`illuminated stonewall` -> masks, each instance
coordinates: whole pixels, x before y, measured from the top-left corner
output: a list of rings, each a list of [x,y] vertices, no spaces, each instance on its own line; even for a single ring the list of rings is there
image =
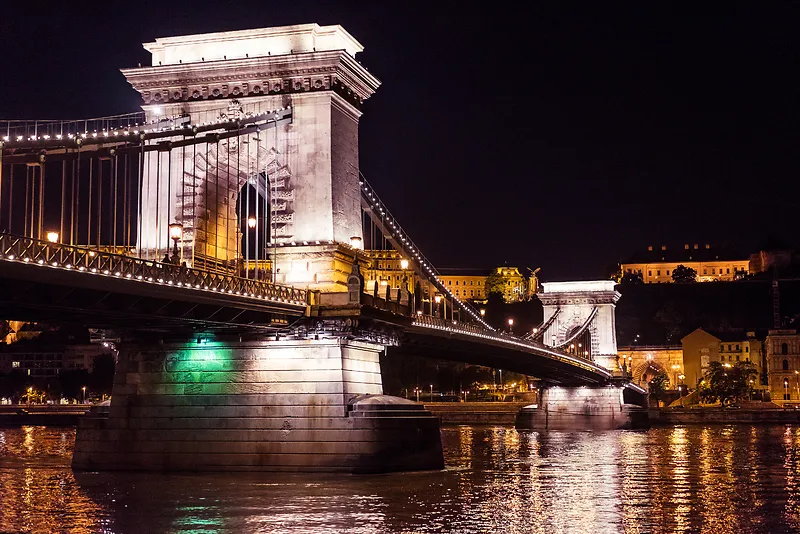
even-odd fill
[[[80,470],[221,471],[317,471],[378,472],[443,468],[443,461],[438,420],[420,405],[404,399],[383,396],[378,356],[382,346],[338,339],[310,340],[174,344],[130,346],[121,354],[108,416],[89,415],[80,422],[73,458],[73,468]]]
[[[229,263],[237,257],[241,225],[236,212],[237,195],[247,181],[268,199],[269,221],[263,230],[267,242],[281,246],[268,248],[271,255],[278,254],[277,282],[327,291],[344,291],[345,277],[350,271],[340,250],[355,236],[362,236],[358,151],[358,123],[363,103],[381,83],[354,59],[364,47],[340,26],[302,25],[162,38],[143,45],[152,55],[152,66],[123,69],[124,76],[141,95],[148,121],[169,118],[194,124],[235,119],[243,114],[258,114],[289,108],[293,118],[265,131],[220,140],[201,150],[169,149],[165,142],[179,137],[157,140],[163,148],[147,159],[142,184],[142,225],[139,246],[148,256],[161,259],[169,247],[168,225],[175,222],[183,225],[181,256],[188,263]]]

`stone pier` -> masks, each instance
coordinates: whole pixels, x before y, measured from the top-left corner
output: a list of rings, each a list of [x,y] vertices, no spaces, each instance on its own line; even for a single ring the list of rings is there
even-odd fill
[[[624,397],[624,387],[611,386],[603,387],[554,387],[542,388],[539,392],[539,404],[525,407],[518,414],[516,424],[517,428],[542,430],[546,429],[557,430],[595,430],[645,428],[649,425],[647,409],[637,405],[626,403]]]
[[[273,340],[256,342],[216,343],[199,340],[181,344],[140,344],[121,352],[110,406],[105,414],[88,415],[79,423],[73,459],[74,470],[232,471],[314,471],[377,472],[442,469],[443,459],[438,419],[417,403],[383,395],[379,361],[380,345],[334,338],[319,340]]]

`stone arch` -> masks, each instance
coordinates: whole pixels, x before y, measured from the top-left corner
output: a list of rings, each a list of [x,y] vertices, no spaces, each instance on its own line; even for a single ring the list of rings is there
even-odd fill
[[[632,379],[638,384],[644,386],[655,376],[661,373],[667,374],[665,367],[660,363],[652,360],[648,360],[641,363],[632,370]]]
[[[269,217],[269,224],[264,226],[265,246],[272,239],[279,242],[291,240],[294,217],[294,193],[289,166],[281,163],[279,156],[281,152],[274,146],[274,139],[269,130],[219,140],[185,155],[182,186],[191,200],[191,206],[179,210],[183,215],[184,241],[193,243],[195,255],[203,258],[207,261],[229,261],[245,255],[242,246],[243,229],[238,213],[240,192],[249,184],[264,196]]]

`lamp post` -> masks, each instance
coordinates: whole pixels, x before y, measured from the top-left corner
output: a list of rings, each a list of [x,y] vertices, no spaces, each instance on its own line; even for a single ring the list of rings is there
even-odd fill
[[[171,262],[177,266],[180,262],[180,258],[178,246],[178,241],[182,238],[183,228],[181,223],[174,222],[174,223],[169,224],[169,236],[173,241],[173,245]]]
[[[508,320],[509,330],[509,334],[513,335],[513,330],[514,320],[513,318],[509,318]]]
[[[673,364],[672,363],[671,368],[673,372],[673,383],[677,388],[677,378],[678,372],[681,366],[677,364]]]
[[[433,390],[433,386],[434,385],[430,384],[430,397],[432,403]]]
[[[59,239],[59,233],[54,231],[48,231],[46,234],[46,238],[49,243],[58,243]]]
[[[435,316],[438,317],[440,316],[439,306],[442,299],[440,295],[435,295],[434,300],[436,305],[435,310]]]
[[[82,387],[83,397],[83,402],[85,405],[86,397],[86,386],[84,386]]]

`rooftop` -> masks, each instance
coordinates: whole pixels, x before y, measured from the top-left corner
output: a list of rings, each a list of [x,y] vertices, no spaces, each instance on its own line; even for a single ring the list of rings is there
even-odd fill
[[[321,51],[345,50],[352,57],[363,50],[363,46],[340,25],[321,26],[316,23],[299,25],[232,31],[158,38],[153,42],[143,44],[144,48],[152,54],[152,66],[206,61]]]
[[[678,248],[662,246],[656,247],[649,247],[645,250],[635,252],[632,256],[622,263],[624,264],[668,262],[672,263],[679,262],[731,261],[745,261],[749,258],[740,254],[730,249],[713,247],[707,244],[703,245],[699,245],[695,244],[691,245],[686,244]]]

